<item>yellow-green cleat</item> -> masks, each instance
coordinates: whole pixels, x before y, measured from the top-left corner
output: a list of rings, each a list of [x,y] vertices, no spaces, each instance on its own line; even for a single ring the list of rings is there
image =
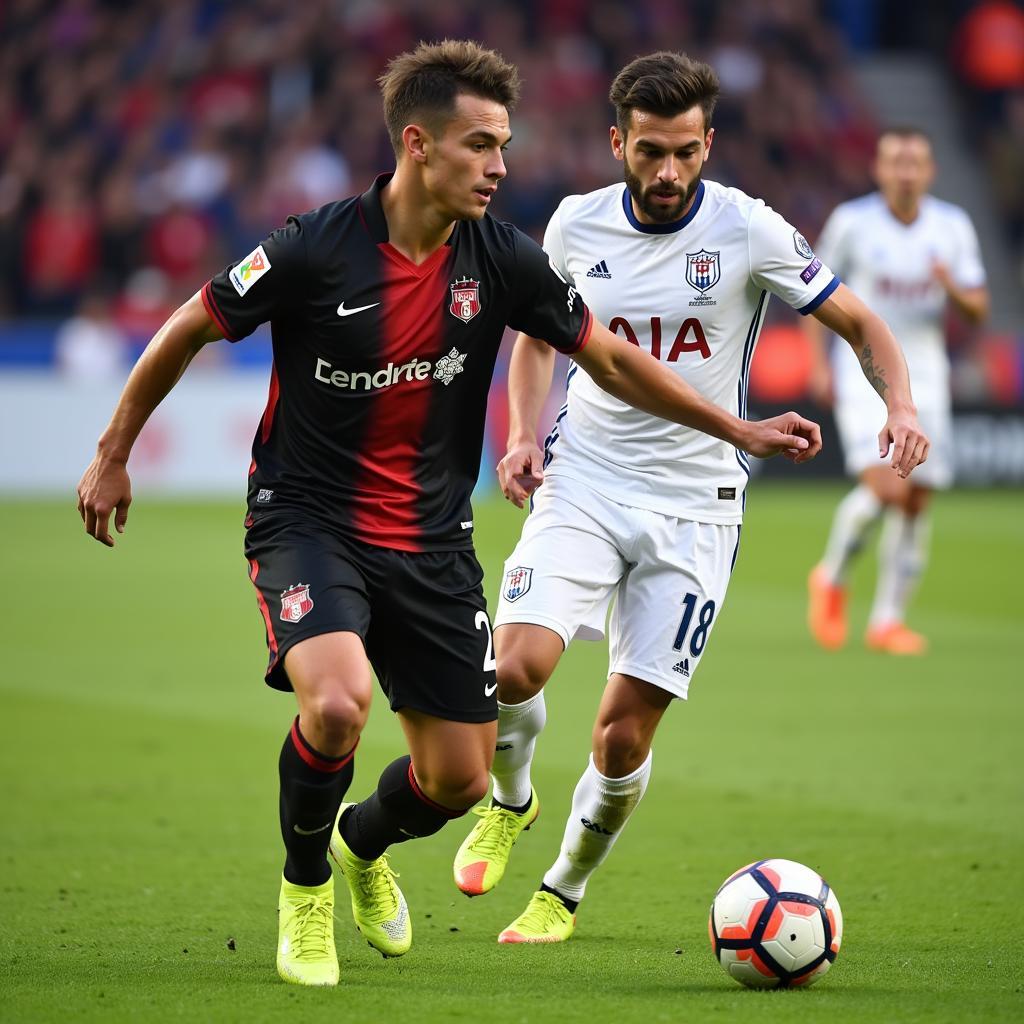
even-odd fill
[[[279,900],[279,939],[277,951],[277,970],[282,979],[290,983],[313,986],[333,986],[339,983],[339,965],[334,943],[333,917],[334,899],[334,881],[332,877],[321,886],[309,887],[294,885],[283,878]]]
[[[477,807],[472,812],[480,818],[460,847],[454,861],[453,872],[456,885],[465,894],[472,897],[485,894],[495,887],[504,875],[513,847],[522,832],[529,829],[539,816],[539,801],[535,790],[531,788],[531,798],[526,810],[522,814],[497,806]]]
[[[556,895],[543,891],[537,891],[532,897],[525,911],[498,936],[498,943],[550,943],[566,941],[573,935],[575,921],[575,916]]]
[[[340,835],[336,824],[332,832],[329,851],[332,858],[338,865],[348,885],[355,924],[368,943],[385,957],[400,957],[408,951],[412,942],[412,929],[406,901],[395,880],[398,876],[391,867],[386,853],[372,861],[361,860],[351,851]],[[337,816],[339,821],[342,813],[352,804],[343,804]]]

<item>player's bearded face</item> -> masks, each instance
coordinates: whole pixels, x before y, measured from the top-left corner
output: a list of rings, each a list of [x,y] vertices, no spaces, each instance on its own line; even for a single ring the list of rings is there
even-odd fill
[[[669,223],[683,217],[700,183],[703,165],[709,153],[713,131],[705,128],[703,111],[699,105],[672,117],[659,116],[643,110],[631,110],[628,130],[623,134],[616,126],[611,129],[612,152],[624,163],[624,177],[639,218],[650,223]]]
[[[633,170],[628,159],[624,156],[624,174],[625,182],[635,202],[642,212],[653,221],[660,223],[667,223],[680,219],[691,200],[701,180],[700,171],[687,183],[679,181],[669,183],[659,180],[646,185]]]

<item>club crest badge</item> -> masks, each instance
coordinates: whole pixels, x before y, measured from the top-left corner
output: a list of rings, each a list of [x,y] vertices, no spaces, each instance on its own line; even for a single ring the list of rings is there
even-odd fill
[[[473,319],[481,310],[479,294],[479,282],[469,278],[462,278],[450,283],[451,295],[451,302],[448,310],[452,315],[466,323]]]
[[[719,282],[721,274],[720,269],[720,251],[711,252],[703,249],[695,253],[687,253],[687,260],[686,281],[699,293],[694,299],[690,300],[689,305],[713,305],[718,304],[714,298],[709,297],[706,293]]]
[[[717,284],[720,279],[720,251],[710,252],[703,249],[696,253],[688,253],[686,279],[689,284],[702,294]]]
[[[503,593],[506,600],[513,603],[529,591],[532,580],[532,568],[522,567],[516,567],[507,571],[505,575]]]
[[[281,593],[281,606],[280,617],[282,621],[296,623],[312,610],[314,603],[309,594],[310,584],[297,583]]]

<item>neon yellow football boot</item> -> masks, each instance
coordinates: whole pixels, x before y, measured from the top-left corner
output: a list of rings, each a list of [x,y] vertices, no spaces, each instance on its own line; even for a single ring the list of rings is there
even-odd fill
[[[336,824],[332,832],[329,849],[331,857],[338,865],[348,885],[355,924],[370,946],[376,949],[386,958],[403,956],[412,944],[412,929],[406,901],[395,880],[398,876],[391,867],[386,853],[370,862],[359,858],[350,850],[340,835]],[[338,819],[344,811],[350,804],[342,804]]]
[[[572,936],[575,923],[575,916],[556,895],[543,891],[539,891],[534,893],[525,911],[497,937],[499,943],[547,943],[564,942]]]
[[[277,970],[282,979],[290,983],[313,986],[333,986],[339,983],[339,965],[334,942],[333,918],[334,896],[334,878],[317,887],[307,887],[294,885],[283,878],[279,900],[279,939],[277,953]]]
[[[526,811],[520,814],[502,807],[493,806],[477,807],[472,812],[480,818],[458,850],[453,865],[453,872],[456,885],[465,894],[472,897],[487,893],[496,886],[504,874],[514,845],[522,832],[529,829],[539,816],[539,801],[535,790],[531,789],[531,799]]]

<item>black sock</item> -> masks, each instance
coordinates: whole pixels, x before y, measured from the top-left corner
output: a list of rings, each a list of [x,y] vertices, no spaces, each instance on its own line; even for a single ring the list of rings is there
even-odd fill
[[[420,789],[413,773],[411,759],[408,755],[394,761],[385,768],[380,777],[377,788],[368,798],[350,809],[339,823],[339,830],[349,848],[357,857],[367,860],[377,859],[390,845],[437,833],[448,820],[463,816],[466,811],[446,808],[430,800]]]
[[[503,803],[499,801],[492,796],[491,803],[492,806],[499,807],[506,809],[520,815],[524,814],[529,808],[532,802],[532,794],[530,798],[523,806],[514,806]]]
[[[555,889],[542,882],[539,891],[546,892],[553,895],[563,903],[571,913],[575,913],[579,904],[579,900],[571,900]]]
[[[315,750],[302,735],[296,718],[282,748],[279,761],[281,830],[286,852],[284,876],[292,885],[317,886],[327,881],[331,874],[327,853],[335,816],[353,777],[355,747],[346,755],[336,758],[327,756]]]

